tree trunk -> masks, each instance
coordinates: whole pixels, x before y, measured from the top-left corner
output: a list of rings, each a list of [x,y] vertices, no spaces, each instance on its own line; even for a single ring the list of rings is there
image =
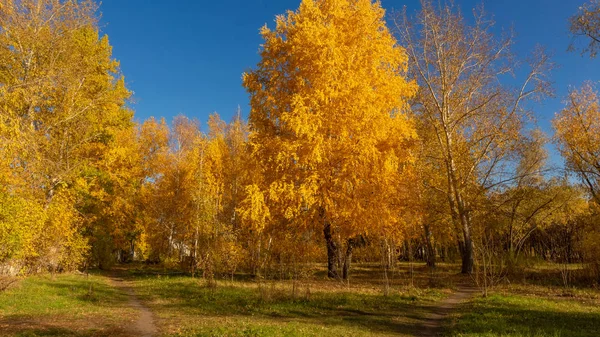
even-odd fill
[[[452,185],[451,188],[453,194],[455,205],[455,214],[458,218],[460,226],[462,230],[463,238],[462,242],[463,244],[461,251],[462,260],[461,273],[466,274],[472,274],[474,265],[473,248],[473,244],[470,232],[471,224],[471,220],[465,205],[464,200],[456,187]],[[455,182],[455,178],[451,178],[451,182]]]
[[[198,240],[199,242],[199,231],[198,224],[196,224],[195,229],[194,241],[191,262],[191,267],[190,265],[192,278],[194,278],[195,277],[197,262]]]
[[[443,262],[447,262],[448,256],[448,251],[447,244],[446,246],[445,244],[441,246],[440,253],[441,261]]]
[[[514,246],[513,242],[514,238],[514,233],[512,221],[511,220],[509,227],[509,252],[511,259],[514,255]]]
[[[462,265],[461,272],[464,274],[471,274],[473,271],[474,262],[473,261],[473,245],[470,233],[471,221],[466,204],[460,189],[459,179],[457,179],[457,171],[452,150],[453,143],[451,135],[448,131],[447,126],[444,125],[445,136],[447,144],[447,155],[446,159],[447,175],[449,186],[448,194],[453,220],[458,230],[462,229],[464,246],[461,251],[462,259]]]
[[[436,260],[435,251],[432,244],[431,235],[432,237],[431,229],[429,224],[424,225],[425,237],[426,245],[427,253],[426,251],[427,259],[427,266],[430,268],[435,268],[436,266]]]
[[[347,280],[349,276],[349,271],[351,263],[353,250],[355,243],[354,239],[348,239],[347,242],[347,247],[344,260],[342,279]]]
[[[466,274],[472,274],[474,265],[473,250],[473,244],[470,235],[467,231],[464,235],[464,245],[462,251],[462,262],[461,273]]]
[[[331,224],[327,221],[325,221],[324,226],[324,237],[326,241],[327,248],[328,270],[328,277],[338,279],[339,275],[337,269],[338,252],[338,248],[331,232]]]
[[[474,265],[473,248],[473,244],[470,232],[471,224],[471,220],[467,212],[464,201],[461,195],[457,191],[454,187],[457,214],[459,218],[462,228],[463,238],[463,242],[464,246],[461,252],[462,258],[462,262],[461,273],[466,274],[472,274]]]

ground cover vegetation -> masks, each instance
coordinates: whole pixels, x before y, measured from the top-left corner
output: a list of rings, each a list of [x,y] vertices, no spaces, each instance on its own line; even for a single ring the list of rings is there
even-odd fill
[[[597,287],[600,279],[600,104],[593,81],[570,91],[563,109],[556,112],[551,135],[536,127],[535,103],[555,94],[550,76],[555,65],[542,47],[533,47],[529,58],[520,61],[511,51],[515,34],[497,35],[490,15],[477,8],[469,18],[453,3],[422,0],[419,12],[385,11],[379,2],[367,0],[302,0],[298,8],[277,17],[274,27],[261,28],[260,62],[241,76],[252,106],[247,121],[239,111],[230,122],[213,113],[205,124],[182,115],[171,121],[151,118],[135,124],[131,96],[107,38],[98,27],[98,4],[91,0],[0,0],[0,328],[10,333],[63,335],[128,334],[123,322],[133,315],[127,296],[115,286],[110,269],[117,264],[136,263],[120,275],[155,315],[161,333],[191,335],[414,335],[433,304],[469,282],[484,295],[457,310],[450,333],[459,336],[593,336],[600,328]],[[600,21],[600,2],[591,0],[568,23],[574,39],[570,48],[592,58],[597,55]],[[547,147],[555,145],[566,163],[564,169],[549,166]],[[76,311],[81,319],[64,320]],[[506,74],[521,74],[509,81]]]

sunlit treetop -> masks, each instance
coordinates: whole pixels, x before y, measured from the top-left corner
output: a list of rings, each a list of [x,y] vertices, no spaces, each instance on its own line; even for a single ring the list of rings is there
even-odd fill
[[[244,75],[244,85],[251,95],[250,138],[255,154],[264,165],[267,200],[280,206],[279,210],[286,219],[296,218],[303,210],[324,211],[330,219],[337,217],[358,223],[366,208],[362,209],[358,200],[373,192],[373,185],[386,180],[381,177],[374,178],[374,172],[396,174],[409,155],[407,142],[415,136],[414,127],[403,112],[409,107],[405,101],[416,93],[417,85],[406,80],[407,56],[387,29],[380,3],[367,0],[304,0],[298,10],[277,17],[275,30],[262,27],[261,34],[265,41],[261,51],[261,60],[256,69]],[[253,200],[263,200],[255,196]]]

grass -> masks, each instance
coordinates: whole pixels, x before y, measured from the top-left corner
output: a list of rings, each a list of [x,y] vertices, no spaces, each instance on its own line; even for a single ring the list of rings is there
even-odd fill
[[[460,307],[453,317],[453,327],[448,335],[465,337],[476,336],[489,337],[493,336],[516,337],[585,337],[600,336],[600,292],[586,276],[585,266],[580,264],[569,265],[568,269],[575,277],[571,283],[577,287],[564,287],[560,270],[565,267],[556,263],[538,262],[509,277],[504,283],[494,288],[489,297],[485,298],[480,297]]]
[[[394,336],[411,336],[418,332],[420,320],[434,302],[444,297],[446,293],[441,289],[418,290],[396,287],[389,296],[384,296],[380,286],[367,285],[358,273],[354,284],[349,288],[334,281],[314,279],[304,283],[294,292],[291,282],[271,281],[260,284],[253,281],[219,281],[216,287],[207,287],[203,281],[185,276],[162,276],[132,273],[136,292],[155,314],[164,335],[187,336]]]
[[[111,286],[106,278],[101,276],[59,275],[53,279],[48,276],[39,276],[26,278],[0,294],[0,335],[21,336],[89,336],[101,334],[106,335],[123,335],[123,331],[119,327],[136,314],[127,305],[127,296]]]
[[[530,294],[515,294],[513,290],[521,292],[527,288],[523,287],[515,287],[518,289],[506,289],[501,292],[496,292],[486,298],[478,298],[460,308],[454,319],[455,323],[450,336],[473,336],[538,337],[597,337],[600,333],[600,302],[593,297],[585,296],[569,298],[560,297],[560,293],[555,293],[549,288],[545,296],[537,292],[541,289],[531,286],[535,290]]]
[[[314,273],[294,287],[291,281],[257,281],[245,275],[236,275],[236,281],[218,280],[216,287],[208,286],[203,280],[155,266],[131,265],[121,269],[120,274],[135,291],[138,297],[152,312],[161,336],[419,336],[422,321],[456,285],[467,281],[456,273],[458,265],[440,265],[436,272],[431,273],[421,264],[408,265],[401,262],[394,274],[389,296],[383,296],[383,281],[376,265],[355,264],[350,285],[328,280],[322,266],[312,266]],[[496,287],[488,298],[478,297],[454,310],[449,336],[563,337],[600,335],[600,291],[591,287],[561,288],[555,268],[544,266],[534,270],[522,280]],[[0,336],[130,336],[132,323],[137,316],[122,288],[114,288],[108,276],[98,273],[88,277],[77,275],[60,275],[53,279],[47,276],[28,277],[0,294]]]

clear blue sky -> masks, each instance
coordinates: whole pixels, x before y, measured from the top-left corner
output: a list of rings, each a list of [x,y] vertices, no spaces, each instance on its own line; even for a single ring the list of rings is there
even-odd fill
[[[194,0],[103,0],[100,9],[102,14],[101,29],[109,36],[115,58],[119,60],[129,88],[134,91],[134,106],[137,121],[153,116],[170,119],[180,113],[205,122],[209,114],[216,111],[226,120],[230,120],[239,104],[245,117],[248,112],[248,96],[241,84],[241,74],[258,63],[258,50],[262,41],[258,33],[260,27],[266,24],[273,28],[275,15],[298,7],[300,0],[224,0],[218,1]],[[513,27],[517,35],[514,51],[524,57],[539,43],[555,54],[553,59],[560,67],[551,74],[558,96],[534,107],[539,125],[550,134],[550,121],[556,111],[560,110],[569,86],[578,86],[587,80],[599,81],[600,77],[600,58],[594,60],[566,51],[571,39],[568,33],[568,17],[575,13],[584,0],[488,0],[484,2],[487,11],[494,16],[498,31]],[[383,0],[382,4],[387,10],[407,8],[410,14],[419,9],[419,0]],[[471,9],[482,2],[478,0],[454,0],[470,18]]]

